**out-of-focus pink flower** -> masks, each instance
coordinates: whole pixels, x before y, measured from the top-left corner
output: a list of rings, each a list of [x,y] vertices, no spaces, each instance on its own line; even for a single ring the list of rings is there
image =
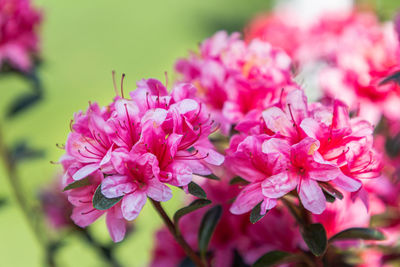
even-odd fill
[[[54,185],[53,183],[50,187],[41,189],[39,193],[39,198],[43,212],[47,221],[50,225],[52,227],[57,230],[65,228],[71,226],[72,222],[70,218],[72,211],[72,205],[68,202],[67,198],[67,194],[65,192],[61,192],[63,188],[62,189],[61,177],[57,176]]]
[[[117,242],[123,239],[125,231],[125,220],[135,220],[149,197],[156,201],[168,201],[172,196],[171,189],[165,184],[184,187],[191,182],[193,174],[208,175],[212,173],[210,166],[222,164],[224,157],[215,150],[207,137],[217,129],[205,106],[196,99],[191,98],[195,89],[191,84],[176,84],[170,95],[162,83],[155,79],[139,80],[137,90],[131,92],[131,98],[118,97],[107,107],[101,108],[96,104],[91,104],[85,113],[76,113],[66,145],[66,153],[61,160],[65,173],[65,185],[88,178],[89,185],[72,189],[67,191],[69,199],[75,207],[72,217],[76,224],[82,227],[89,225],[104,213],[107,213],[107,224],[113,240]],[[122,201],[106,211],[93,209],[92,196],[100,184],[102,196],[110,199],[121,197]]]
[[[227,166],[236,174],[250,182],[240,193],[231,208],[231,212],[238,214],[245,213],[262,201],[261,214],[274,207],[277,200],[296,188],[301,201],[305,208],[316,214],[322,213],[326,205],[325,197],[319,183],[328,183],[349,192],[356,192],[362,187],[361,178],[377,178],[380,174],[381,165],[379,156],[372,148],[372,127],[369,123],[358,118],[350,119],[346,106],[341,101],[336,101],[332,107],[327,107],[317,104],[309,105],[305,96],[301,90],[296,90],[289,93],[285,104],[268,108],[262,114],[262,118],[249,116],[236,127],[241,133],[232,138],[230,147],[227,151]]]
[[[378,123],[380,116],[384,115],[392,119],[399,119],[398,113],[394,109],[400,102],[399,86],[396,82],[381,83],[386,77],[400,69],[399,61],[400,47],[393,23],[380,23],[375,14],[366,12],[328,12],[318,17],[311,23],[305,24],[300,17],[293,14],[289,17],[287,12],[277,12],[261,16],[253,21],[247,28],[246,40],[250,42],[254,39],[260,38],[286,50],[292,57],[295,65],[299,67],[300,71],[313,65],[317,69],[318,87],[322,89],[326,97],[339,99],[346,103],[351,109],[359,109],[360,116],[374,124]],[[278,38],[273,33],[277,33]]]
[[[313,214],[312,218],[314,222],[322,223],[326,231],[328,239],[340,232],[349,228],[360,227],[368,227],[370,220],[370,214],[367,210],[360,198],[355,201],[352,200],[350,194],[346,193],[342,200],[337,200],[333,203],[328,203],[326,210],[322,214],[318,215]]]
[[[196,95],[203,100],[221,125],[223,133],[227,134],[232,124],[235,124],[249,112],[255,109],[261,110],[277,102],[284,87],[286,93],[296,86],[291,78],[291,60],[282,50],[274,48],[268,43],[256,39],[248,44],[241,40],[238,33],[228,35],[225,31],[220,31],[210,38],[204,41],[200,46],[199,54],[193,53],[186,59],[181,59],[177,61],[175,68],[182,76],[183,81],[190,82],[200,89]]]
[[[39,40],[37,30],[41,20],[41,13],[34,8],[29,0],[0,0],[0,67],[6,62],[10,64],[14,67],[23,71],[28,71],[32,66],[32,54],[37,53],[39,49]]]
[[[261,256],[266,253],[273,250],[281,250],[291,252],[295,252],[299,251],[299,246],[303,245],[300,235],[293,218],[285,209],[277,208],[270,212],[266,218],[261,222],[257,224],[251,224],[248,219],[248,216],[242,215],[239,216],[229,213],[229,200],[237,194],[238,188],[229,185],[228,180],[225,176],[221,181],[212,181],[208,180],[201,185],[206,191],[208,196],[214,203],[222,205],[223,209],[222,217],[215,231],[210,243],[211,258],[210,260],[212,265],[217,267],[232,266],[236,253],[241,257],[245,264],[252,264]],[[156,233],[156,243],[153,252],[152,262],[151,267],[173,267],[177,266],[187,257],[182,249],[176,242],[173,237],[166,228],[163,228]],[[197,235],[202,217],[207,207],[200,210],[189,214],[182,218],[180,224],[180,230],[184,237],[195,250],[197,246]]]

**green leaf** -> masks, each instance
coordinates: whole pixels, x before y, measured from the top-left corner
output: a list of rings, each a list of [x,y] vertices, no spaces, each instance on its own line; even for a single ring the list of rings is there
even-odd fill
[[[220,180],[220,178],[213,174],[208,175],[202,176],[202,177],[214,180]]]
[[[261,207],[262,201],[256,205],[252,210],[250,214],[250,222],[254,224],[255,223],[262,219],[266,214],[261,215],[260,213],[261,211]]]
[[[216,227],[221,217],[222,213],[222,206],[218,205],[217,206],[210,208],[205,214],[202,219],[199,230],[198,237],[198,246],[200,253],[202,256],[206,255],[208,248],[209,243]]]
[[[90,185],[91,184],[88,177],[85,178],[80,180],[78,180],[73,182],[67,185],[63,190],[63,191],[67,191],[69,190],[78,188]]]
[[[115,198],[108,198],[103,195],[101,191],[101,183],[97,188],[95,192],[92,200],[93,204],[93,207],[98,210],[106,210],[112,207],[120,201],[123,197],[123,196]]]
[[[301,233],[303,238],[305,242],[310,250],[315,256],[319,256],[323,255],[326,250],[327,246],[327,239],[326,232],[322,224],[318,223],[314,224],[306,225],[302,228]]]
[[[336,198],[331,195],[328,193],[324,191],[323,192],[326,199],[326,201],[331,203],[335,202]]]
[[[379,84],[379,85],[383,85],[388,83],[390,82],[394,82],[398,84],[400,84],[400,71],[396,71],[398,72],[395,72],[390,75],[382,80]]]
[[[189,259],[191,258],[186,257],[179,265],[179,267],[196,267],[196,265]]]
[[[325,196],[328,195],[336,199],[338,199],[342,200],[343,198],[343,194],[339,191],[336,189],[331,185],[327,183],[319,183],[320,187],[322,188],[325,195]],[[330,202],[332,202],[328,200],[329,199],[326,199]]]
[[[384,240],[385,238],[384,234],[378,230],[371,228],[349,228],[338,233],[332,237],[330,238],[329,242],[340,240],[358,239],[367,240]]]
[[[212,203],[210,200],[202,199],[197,199],[195,200],[187,206],[178,210],[174,215],[173,218],[174,223],[177,228],[179,230],[178,223],[180,219],[180,218],[187,214],[204,207]]]
[[[197,184],[193,182],[190,182],[188,185],[188,189],[189,193],[199,198],[203,199],[207,199],[207,197],[205,191]]]
[[[288,260],[288,257],[292,256],[290,255],[292,254],[282,251],[272,251],[265,254],[256,261],[252,266],[253,267],[262,267],[275,266],[276,264],[283,263],[283,261]]]
[[[8,202],[6,198],[4,197],[0,197],[0,207],[1,207],[5,206]]]
[[[238,176],[234,177],[234,178],[230,180],[230,185],[237,185],[235,184],[244,185],[248,185],[249,183],[249,182],[242,178]]]

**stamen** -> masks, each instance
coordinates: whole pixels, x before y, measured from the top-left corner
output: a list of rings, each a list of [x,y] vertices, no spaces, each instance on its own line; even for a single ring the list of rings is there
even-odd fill
[[[82,212],[81,215],[86,215],[96,210],[96,209],[93,208],[93,209],[87,212]]]
[[[167,71],[164,72],[165,78],[165,85],[167,89],[168,87],[168,76]]]
[[[148,101],[149,93],[150,92],[146,92],[146,101],[148,109],[150,109],[149,100]]]
[[[115,70],[112,70],[112,75],[113,85],[116,96],[119,96],[117,87],[116,83],[115,74]]]
[[[98,160],[98,157],[92,157],[85,155],[82,154],[80,149],[78,149],[78,152],[81,156],[86,158]]]
[[[72,133],[73,129],[73,119],[71,119],[70,122],[69,126]]]
[[[65,149],[65,145],[64,144],[60,144],[56,143],[56,147],[60,149]]]
[[[288,104],[287,103],[289,111],[291,118],[293,122],[293,126],[295,127],[298,134],[298,137],[300,137],[300,131],[298,127],[297,122],[296,122],[292,113],[291,106],[292,105]]]
[[[124,97],[123,84],[125,76],[125,73],[123,73],[121,79],[121,86],[120,91],[121,89],[121,95],[123,99]]]

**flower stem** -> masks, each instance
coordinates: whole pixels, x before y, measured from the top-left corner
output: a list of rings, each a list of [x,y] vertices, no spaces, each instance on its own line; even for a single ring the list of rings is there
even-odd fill
[[[160,203],[151,199],[150,199],[157,212],[158,212],[165,224],[180,246],[182,247],[186,254],[192,261],[197,267],[206,267],[206,266],[203,262],[199,256],[189,245],[181,235],[177,233],[176,228],[176,227],[164,210]]]
[[[109,246],[106,246],[102,244],[95,240],[86,228],[82,228],[84,229],[79,229],[85,238],[86,241],[94,248],[98,250],[98,251],[110,265],[112,267],[120,267],[122,266],[120,262],[115,258],[113,248]]]
[[[46,259],[47,265],[52,266],[56,265],[52,256],[54,255],[49,255],[48,243],[44,235],[40,234],[45,232],[39,228],[37,220],[35,220],[35,215],[31,212],[31,208],[25,198],[17,171],[17,167],[15,161],[14,161],[10,152],[6,145],[4,139],[1,124],[0,126],[0,157],[3,162],[4,167],[11,187],[12,192],[27,222],[39,244],[42,248],[46,255]]]

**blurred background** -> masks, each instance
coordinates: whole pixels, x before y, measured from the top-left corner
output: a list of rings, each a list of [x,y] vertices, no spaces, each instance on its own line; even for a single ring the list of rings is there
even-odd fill
[[[57,161],[64,152],[56,147],[56,143],[63,143],[69,131],[69,122],[76,111],[86,109],[89,100],[104,105],[114,97],[111,71],[116,70],[117,74],[126,73],[126,91],[135,89],[135,82],[140,79],[153,77],[165,81],[164,72],[168,72],[169,79],[173,82],[172,68],[176,59],[187,55],[189,49],[195,50],[198,43],[218,30],[241,31],[246,22],[257,13],[268,10],[275,2],[266,0],[209,0],[197,1],[193,0],[133,1],[123,0],[111,1],[102,0],[94,1],[65,1],[35,0],[35,4],[43,10],[44,16],[41,32],[42,37],[41,46],[43,62],[39,71],[45,91],[43,102],[12,120],[2,122],[6,141],[11,145],[26,139],[34,147],[44,149],[45,154],[42,158],[27,162],[19,166],[19,171],[24,187],[26,197],[34,203],[38,201],[38,189],[51,182],[60,170],[60,166],[50,164],[50,161]],[[0,266],[42,266],[42,256],[38,245],[12,195],[2,167],[0,167],[0,200],[6,203],[0,207]],[[144,211],[135,222],[135,232],[126,239],[117,247],[117,256],[128,266],[146,266],[151,252],[154,231],[162,222],[149,204]],[[77,236],[68,235],[57,256],[61,266],[104,266],[104,261],[85,243],[79,241]],[[1,96],[0,101],[0,111],[3,115],[10,101],[28,89],[26,82],[11,75],[0,79]],[[382,18],[391,19],[400,4],[392,0],[360,1],[376,8]],[[110,242],[104,221],[100,220],[95,223],[91,229],[102,243]],[[174,194],[174,199],[166,204],[167,210],[171,211],[179,207],[181,194]],[[48,227],[49,235],[54,234]]]

